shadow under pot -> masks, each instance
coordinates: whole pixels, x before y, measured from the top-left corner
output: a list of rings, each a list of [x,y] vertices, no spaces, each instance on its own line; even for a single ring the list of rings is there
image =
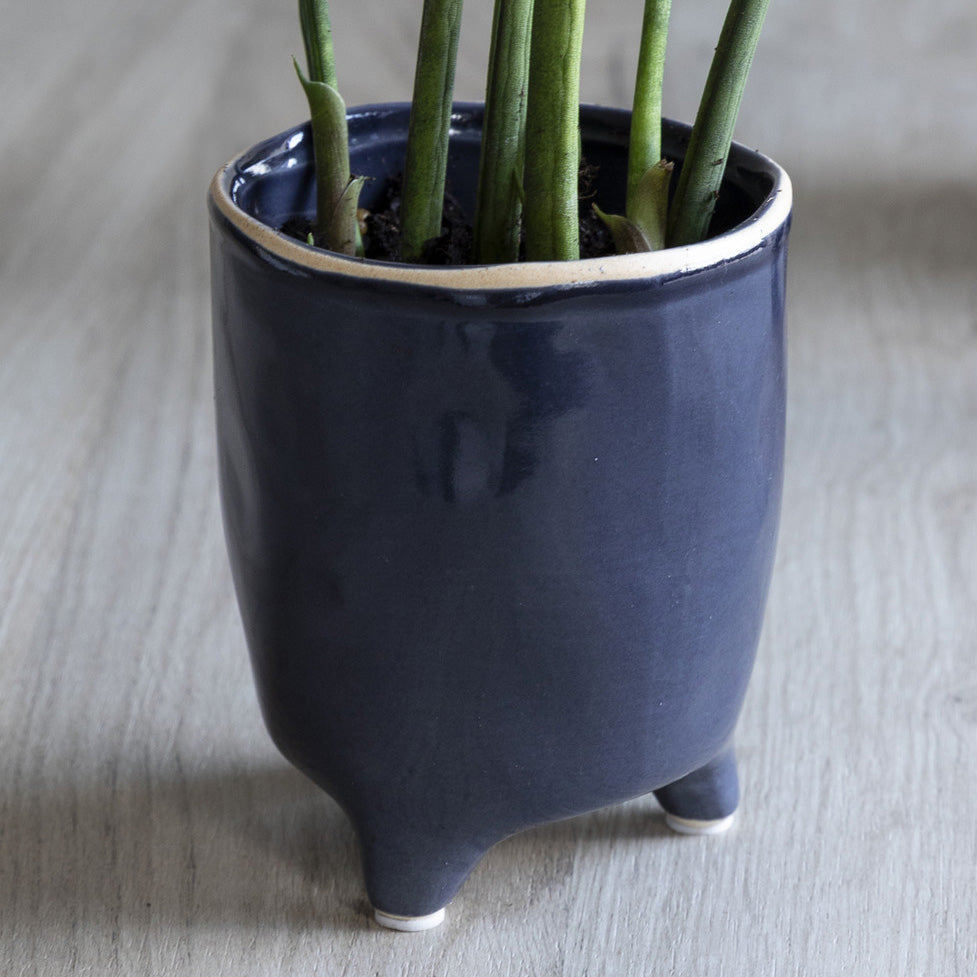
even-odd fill
[[[263,715],[281,752],[343,806],[359,833],[368,893],[380,922],[401,930],[433,926],[483,853],[510,833],[654,792],[676,830],[708,833],[727,826],[739,801],[732,740],[758,643],[779,519],[784,440],[784,277],[790,209],[790,181],[772,161],[734,146],[712,238],[694,246],[575,262],[432,268],[345,258],[307,246],[277,231],[287,219],[315,208],[309,132],[300,127],[253,148],[218,172],[211,190],[214,359],[220,483],[228,552]],[[410,108],[383,104],[350,111],[351,166],[368,177],[366,207],[401,166]],[[605,210],[622,210],[629,116],[621,111],[585,107],[581,116],[586,158],[599,167],[597,196]],[[457,106],[448,178],[463,207],[472,205],[482,108]],[[665,129],[666,154],[681,160],[689,129],[669,122]]]

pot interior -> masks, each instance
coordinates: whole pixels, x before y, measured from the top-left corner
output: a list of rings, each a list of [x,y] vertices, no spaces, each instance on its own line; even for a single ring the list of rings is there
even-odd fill
[[[246,214],[276,229],[292,217],[314,215],[315,191],[310,129],[308,123],[258,145],[241,160],[229,190],[233,200]],[[369,177],[361,194],[361,206],[375,210],[385,198],[389,180],[401,174],[409,120],[410,105],[400,103],[351,109],[349,115],[350,159],[353,173]],[[585,162],[595,169],[592,190],[580,205],[588,209],[593,201],[608,213],[623,213],[627,165],[627,145],[631,114],[624,110],[583,105],[580,113]],[[724,186],[711,227],[710,237],[729,231],[751,218],[766,200],[775,186],[777,169],[770,161],[735,144],[731,151]],[[469,217],[474,213],[483,108],[478,104],[457,104],[453,114],[446,187]],[[690,127],[666,119],[663,128],[664,157],[675,162],[674,189],[690,134]]]

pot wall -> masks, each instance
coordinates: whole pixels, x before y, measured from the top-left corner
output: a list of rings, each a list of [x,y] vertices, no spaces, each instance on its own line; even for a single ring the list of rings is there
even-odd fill
[[[373,269],[369,277],[344,271],[358,263],[294,245],[252,235],[216,193],[212,207],[215,371],[221,488],[227,543],[255,677],[268,727],[281,750],[345,807],[360,832],[372,902],[387,912],[418,917],[444,906],[485,849],[511,832],[663,788],[722,759],[722,785],[676,814],[723,817],[737,801],[729,746],[756,650],[775,544],[783,458],[784,408],[783,307],[787,212],[750,247],[727,233],[727,258],[684,272],[632,276],[592,271],[573,281],[502,288],[444,287],[451,275],[412,285]],[[266,144],[221,174],[223,193],[255,218],[277,219],[310,205],[306,133],[298,130]],[[407,121],[402,107],[351,112],[352,161],[359,174],[396,171]],[[738,151],[739,182],[729,219],[747,218],[782,184],[770,162]],[[586,131],[607,133],[587,149],[610,178],[623,169],[626,114],[588,109]],[[460,110],[452,176],[463,197],[474,184],[478,110]],[[668,137],[676,147],[685,134],[675,126]]]

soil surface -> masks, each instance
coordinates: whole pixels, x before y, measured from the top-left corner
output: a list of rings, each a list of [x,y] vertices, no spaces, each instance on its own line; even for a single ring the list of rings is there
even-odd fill
[[[380,206],[364,214],[361,223],[364,246],[364,257],[374,260],[397,262],[402,261],[399,222],[401,182],[399,177],[389,180],[382,194]],[[472,226],[469,218],[449,190],[444,199],[441,236],[429,241],[425,248],[424,263],[437,266],[472,265]],[[594,168],[583,166],[580,175],[580,249],[582,258],[604,257],[616,253],[610,232],[591,207],[593,194],[591,189],[596,174]],[[312,222],[306,218],[292,218],[281,227],[282,232],[308,243],[315,243]]]

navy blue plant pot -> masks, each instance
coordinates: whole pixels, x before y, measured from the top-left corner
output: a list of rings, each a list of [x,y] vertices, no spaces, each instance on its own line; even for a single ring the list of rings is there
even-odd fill
[[[717,236],[701,244],[654,253],[573,262],[435,269],[349,259],[306,246],[274,230],[285,218],[314,208],[309,133],[300,127],[257,146],[222,169],[211,188],[214,357],[221,494],[229,556],[263,714],[281,752],[340,803],[358,830],[369,896],[382,923],[408,929],[432,925],[485,851],[513,832],[655,791],[673,828],[705,832],[726,826],[739,800],[731,741],[757,647],[777,533],[784,449],[784,277],[790,209],[790,181],[774,162],[734,146]],[[400,169],[409,109],[389,104],[350,111],[351,160],[355,173],[382,178]],[[629,117],[622,111],[586,107],[582,119],[587,159],[600,166],[597,199],[605,211],[621,211]],[[448,179],[463,204],[473,198],[481,117],[479,106],[457,106]],[[681,160],[689,130],[667,124],[666,155]],[[383,189],[379,179],[368,185],[366,207]]]

